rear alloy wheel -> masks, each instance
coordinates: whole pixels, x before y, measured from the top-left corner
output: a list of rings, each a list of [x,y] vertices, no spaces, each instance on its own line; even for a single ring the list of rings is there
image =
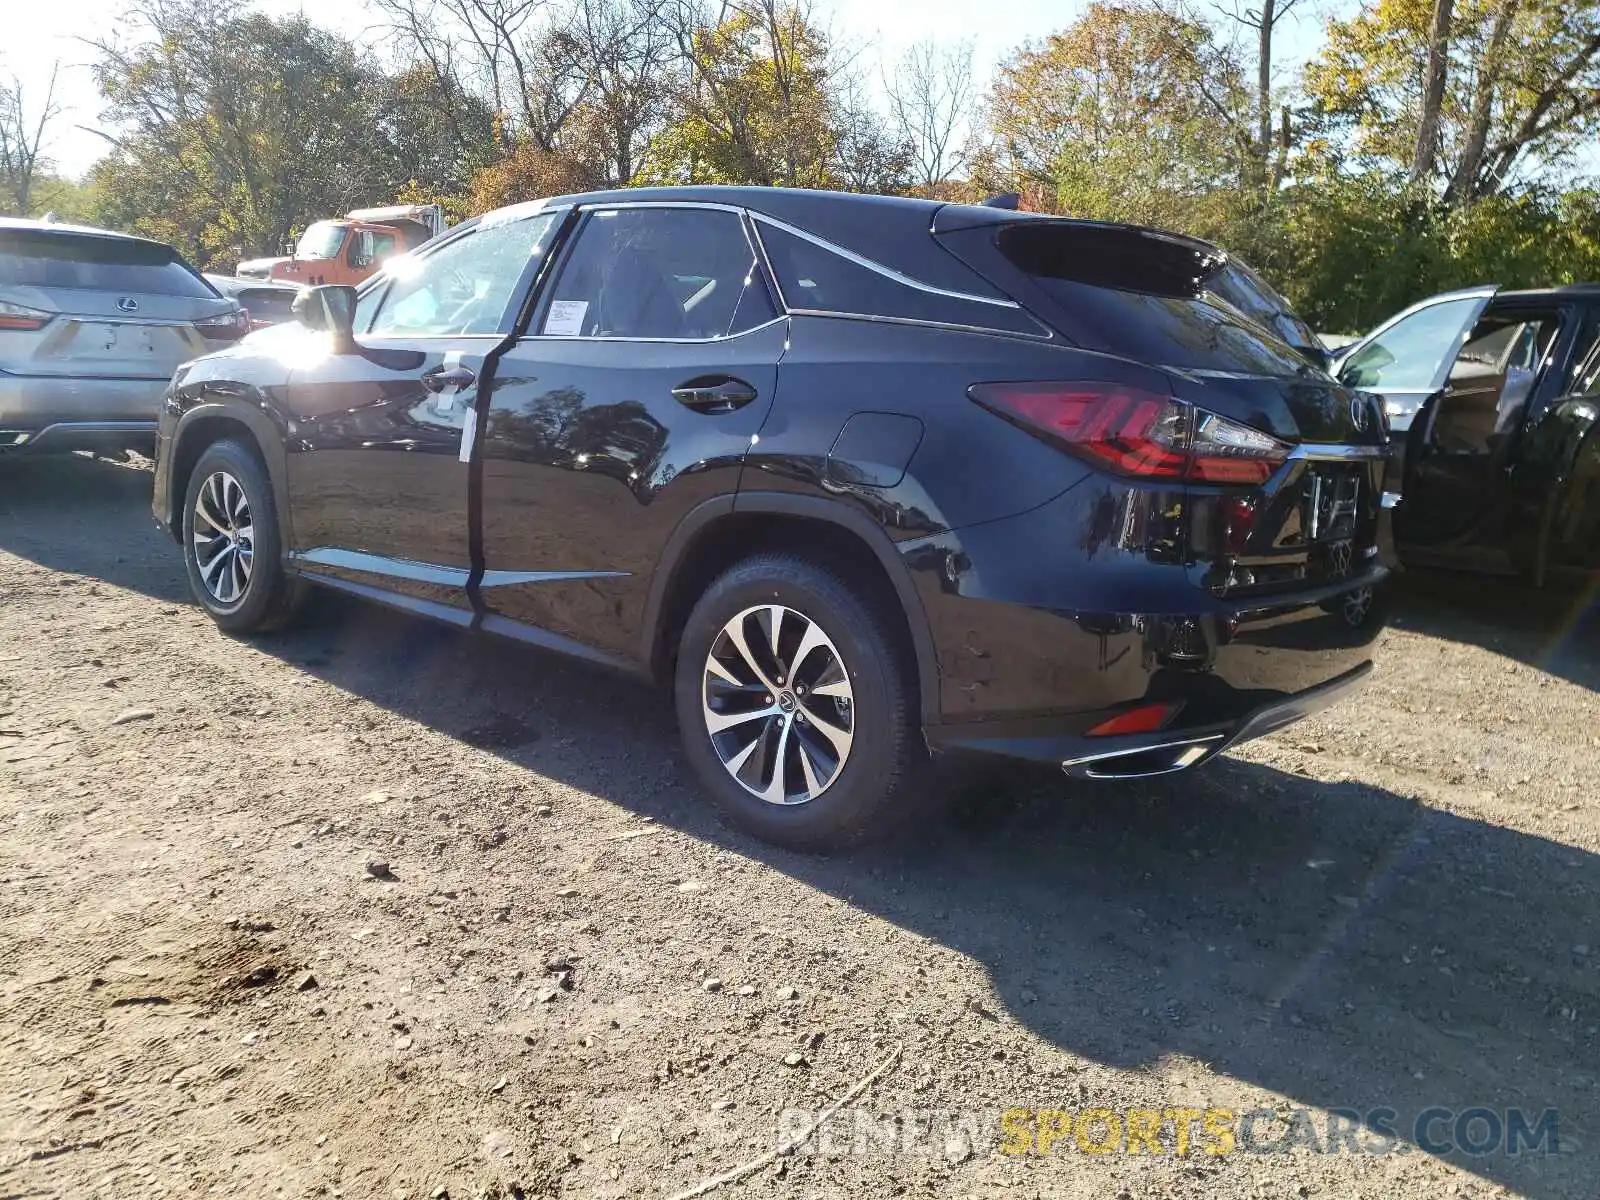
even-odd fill
[[[300,585],[283,570],[278,520],[268,475],[253,449],[231,439],[210,444],[201,454],[189,478],[184,498],[182,535],[186,568],[192,594],[222,629],[238,633],[265,631],[281,626],[292,617],[300,596]]]
[[[769,804],[805,804],[824,794],[847,765],[853,740],[854,691],[838,649],[820,626],[801,613],[779,604],[747,608],[729,620],[706,656],[702,705],[706,730],[725,771],[750,794]]]
[[[738,562],[710,585],[688,618],[679,643],[674,694],[686,753],[713,801],[730,822],[766,840],[797,849],[836,850],[879,836],[902,821],[910,808],[910,780],[921,758],[916,735],[913,675],[884,603],[830,568],[797,556],[769,553]]]

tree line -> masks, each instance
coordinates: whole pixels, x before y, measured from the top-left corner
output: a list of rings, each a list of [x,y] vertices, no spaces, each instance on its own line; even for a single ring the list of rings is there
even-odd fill
[[[1259,268],[1321,329],[1359,330],[1431,291],[1488,280],[1512,286],[1600,279],[1600,196],[1584,178],[1600,124],[1600,6],[1552,0],[1370,0],[1349,19],[1328,22],[1323,50],[1285,87],[1273,55],[1282,22],[1301,0],[1241,0],[1206,17],[1174,0],[1099,0],[1058,31],[1016,48],[981,82],[970,43],[913,45],[897,62],[871,66],[804,0],[367,0],[375,27],[356,40],[297,17],[272,19],[227,0],[135,0],[114,32],[89,40],[108,150],[80,185],[53,178],[42,150],[55,101],[0,84],[0,210],[57,212],[170,240],[207,267],[278,249],[310,220],[389,200],[438,201],[456,218],[516,200],[603,186],[708,182],[834,188],[969,200],[1016,191],[1027,208],[1088,218],[1142,222],[1214,239]]]

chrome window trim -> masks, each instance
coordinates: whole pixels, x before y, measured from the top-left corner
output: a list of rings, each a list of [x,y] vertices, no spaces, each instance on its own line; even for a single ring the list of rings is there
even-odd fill
[[[707,338],[625,337],[602,337],[590,335],[553,335],[529,332],[515,339],[518,343],[526,341],[546,341],[554,343],[602,343],[607,344],[630,343],[701,345],[732,341],[787,321],[788,313],[780,314],[758,325],[736,333]]]
[[[758,224],[764,223],[807,242],[901,285],[921,292],[946,298],[1010,309],[1021,310],[1021,305],[1012,300],[981,296],[943,288],[921,282],[820,237],[763,213],[751,211],[750,216]]]
[[[788,315],[900,325],[1038,341],[1051,341],[1056,335],[1041,325],[1041,332],[1034,334],[1013,330],[1000,329],[992,326],[980,326],[915,318],[906,318],[864,313],[853,313],[805,308],[788,308]]]

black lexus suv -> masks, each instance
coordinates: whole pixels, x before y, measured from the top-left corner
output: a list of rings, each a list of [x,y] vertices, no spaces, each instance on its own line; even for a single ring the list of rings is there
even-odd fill
[[[154,513],[182,546],[194,595],[224,629],[246,633],[284,623],[311,582],[649,676],[672,685],[686,750],[709,796],[734,823],[778,843],[819,850],[847,845],[919,813],[929,794],[915,783],[931,752],[978,751],[1048,762],[1077,777],[1130,779],[1188,768],[1325,704],[1366,675],[1377,629],[1385,426],[1373,400],[1344,388],[1206,286],[1225,258],[1208,244],[1144,229],[927,201],[789,190],[693,187],[592,193],[519,204],[464,223],[356,290],[326,286],[301,294],[298,322],[263,331],[177,371],[161,417]]]

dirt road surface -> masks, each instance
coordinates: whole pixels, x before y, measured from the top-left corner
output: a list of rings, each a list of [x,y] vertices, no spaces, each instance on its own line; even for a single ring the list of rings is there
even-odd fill
[[[959,810],[890,848],[832,860],[781,853],[721,828],[700,803],[676,749],[667,700],[627,680],[329,596],[296,632],[251,642],[224,637],[186,597],[178,550],[149,524],[147,469],[83,458],[0,462],[0,1196],[672,1197],[754,1160],[753,1171],[706,1194],[748,1197],[1411,1197],[1600,1195],[1600,632],[1569,620],[1571,604],[1472,580],[1410,581],[1365,694],[1195,774],[1148,785],[1075,786],[1053,777],[994,775]],[[1130,1109],[1231,1109],[1238,1146],[1223,1155],[1221,1138],[1111,1146]],[[1539,1145],[1448,1153],[1459,1113],[1556,1114]],[[1397,1136],[1328,1137],[1333,1110],[1393,1110]],[[792,1154],[769,1153],[880,1067],[881,1072]],[[1465,1130],[1472,1146],[1494,1140],[1481,1114]],[[1038,1124],[1069,1133],[1039,1154]]]

